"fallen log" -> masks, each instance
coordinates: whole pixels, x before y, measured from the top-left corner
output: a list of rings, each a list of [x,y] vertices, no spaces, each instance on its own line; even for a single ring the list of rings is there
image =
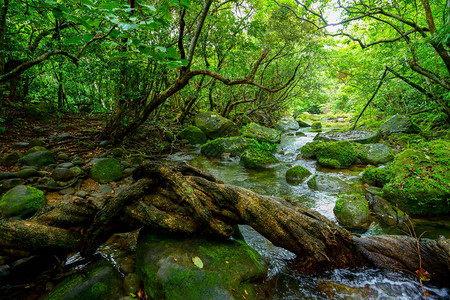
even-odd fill
[[[217,237],[228,237],[232,235],[236,224],[248,224],[276,245],[289,250],[298,255],[296,264],[303,273],[314,273],[337,268],[354,268],[364,266],[402,270],[414,273],[421,268],[429,272],[433,280],[448,285],[447,278],[450,278],[450,242],[443,238],[436,241],[425,239],[417,239],[405,236],[388,236],[360,237],[351,233],[313,210],[298,205],[294,205],[280,198],[264,196],[243,188],[225,184],[195,168],[184,165],[173,166],[156,164],[147,164],[138,168],[133,176],[136,182],[117,196],[105,199],[101,205],[92,205],[87,202],[56,206],[44,210],[30,221],[13,221],[1,220],[0,225],[0,249],[27,249],[32,252],[52,251],[57,252],[81,251],[84,256],[91,256],[101,244],[114,233],[133,229],[143,225],[168,231],[189,234],[211,235]]]

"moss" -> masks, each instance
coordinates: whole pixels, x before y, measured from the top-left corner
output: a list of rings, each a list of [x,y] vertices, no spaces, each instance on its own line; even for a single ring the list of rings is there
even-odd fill
[[[242,136],[250,138],[253,138],[261,142],[265,142],[278,143],[281,141],[281,136],[282,132],[274,129],[259,125],[255,123],[250,123],[242,128],[241,130]]]
[[[311,124],[311,127],[314,129],[318,129],[322,128],[322,123],[320,122],[315,122]]]
[[[204,144],[207,140],[206,136],[201,129],[195,126],[191,125],[182,130],[177,134],[177,138],[181,139],[185,139],[189,141],[189,143],[194,144]]]
[[[391,177],[391,173],[388,169],[384,168],[379,168],[369,167],[364,170],[362,175],[362,179],[363,183],[364,183],[374,186],[382,187],[390,181]]]
[[[286,180],[290,183],[297,183],[302,181],[307,177],[311,175],[311,172],[307,169],[302,166],[300,166],[299,165],[291,168],[286,171]]]
[[[91,169],[91,178],[101,183],[106,183],[117,180],[121,179],[122,173],[120,163],[116,159],[113,158],[103,159],[97,162]]]
[[[339,222],[343,225],[350,228],[357,229],[367,229],[370,225],[371,222],[368,202],[363,195],[356,194],[348,194],[344,195],[340,195],[337,201],[333,210]]]
[[[43,192],[40,190],[30,186],[19,185],[10,190],[3,195],[0,201],[0,210],[1,214],[5,217],[9,217],[18,216],[24,218],[37,211],[41,207],[46,204],[46,199]]]
[[[399,208],[414,215],[444,214],[450,212],[450,149],[450,142],[443,140],[438,140],[434,141],[418,143],[414,148],[408,149],[398,154],[389,168],[392,175],[391,180],[383,187],[382,194],[385,199],[395,204],[398,204]]]
[[[310,142],[305,144],[300,150],[301,153],[303,157],[308,158],[315,158],[316,156],[316,150],[317,150],[319,146],[318,145],[322,142],[316,141],[312,142]]]
[[[210,141],[205,144],[201,145],[201,153],[209,157],[221,157],[223,153],[230,153],[231,156],[239,156],[248,148],[254,146],[256,141],[252,139],[245,138],[245,137],[240,136],[238,137],[220,138]]]
[[[240,161],[246,168],[254,169],[258,169],[265,168],[267,165],[279,162],[279,161],[270,151],[256,148],[250,148],[245,151],[241,156]]]

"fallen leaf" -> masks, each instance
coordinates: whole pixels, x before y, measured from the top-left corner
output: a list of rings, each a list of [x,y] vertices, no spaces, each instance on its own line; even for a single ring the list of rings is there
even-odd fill
[[[174,261],[178,261],[178,259],[176,258],[174,258]]]
[[[225,261],[226,264],[229,264],[229,261]]]
[[[203,264],[202,260],[198,257],[193,257],[192,260],[195,266],[197,266],[199,268],[203,268],[204,265]]]

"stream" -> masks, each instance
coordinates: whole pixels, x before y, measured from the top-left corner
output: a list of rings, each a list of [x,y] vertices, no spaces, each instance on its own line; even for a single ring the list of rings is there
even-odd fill
[[[402,273],[383,270],[366,269],[358,270],[337,270],[318,276],[303,276],[298,274],[290,263],[296,255],[274,245],[250,227],[241,225],[240,228],[247,243],[264,257],[269,267],[268,278],[257,287],[262,298],[271,299],[424,299],[424,294],[419,282],[414,276]],[[192,148],[166,156],[164,160],[168,162],[185,162],[213,175],[224,182],[249,189],[260,194],[281,197],[297,202],[319,212],[331,220],[336,221],[333,211],[337,196],[332,193],[311,190],[306,184],[307,180],[298,185],[288,184],[285,179],[285,173],[288,168],[296,165],[300,165],[310,170],[312,174],[326,174],[336,176],[357,188],[361,188],[360,174],[366,166],[354,166],[349,169],[332,170],[319,167],[315,160],[296,159],[300,148],[305,144],[312,141],[316,133],[303,129],[305,136],[298,136],[288,133],[283,135],[278,150],[281,154],[275,154],[281,162],[265,170],[248,170],[239,164],[239,158],[217,159],[211,159],[202,155],[199,148]],[[427,231],[424,237],[435,238],[441,235],[450,238],[450,222],[446,220],[414,220],[418,234]],[[450,299],[450,289],[423,283],[428,294],[427,299]],[[387,232],[381,228],[379,224],[374,221],[368,231],[359,233],[363,235],[376,235],[389,233],[402,234],[401,232]]]

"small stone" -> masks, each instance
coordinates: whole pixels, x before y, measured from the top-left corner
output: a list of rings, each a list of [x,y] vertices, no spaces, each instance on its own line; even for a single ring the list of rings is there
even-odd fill
[[[73,167],[74,165],[73,163],[69,162],[60,164],[59,165],[60,168],[65,168],[69,169]]]
[[[45,150],[41,151],[37,151],[32,153],[30,153],[23,157],[19,159],[19,163],[20,162],[26,165],[41,167],[42,166],[47,166],[55,163],[55,159],[52,152]]]
[[[52,178],[57,181],[68,181],[74,178],[74,175],[69,169],[65,168],[57,168],[53,171],[52,176]]]
[[[69,169],[74,175],[75,176],[80,176],[84,174],[83,170],[78,167],[72,167]]]
[[[60,194],[63,195],[74,195],[75,193],[75,189],[72,187],[70,187],[59,191]]]
[[[78,191],[77,193],[76,191],[76,196],[78,196],[82,198],[86,197],[88,194],[86,191]]]
[[[39,146],[33,146],[27,150],[26,154],[35,153],[33,152],[42,151],[48,151],[45,147]]]
[[[21,148],[27,148],[29,147],[29,143],[27,142],[16,142],[18,143],[14,143],[12,146],[12,148],[16,148],[14,149]]]
[[[66,153],[58,153],[57,157],[59,161],[68,161],[70,158],[68,154]]]
[[[124,178],[128,178],[126,177],[132,176],[135,170],[135,168],[125,168],[127,169],[123,170],[122,177]]]
[[[70,134],[66,133],[61,133],[57,135],[56,138],[61,139],[69,138],[73,138]]]
[[[7,179],[0,182],[0,187],[4,190],[9,190],[15,187],[16,186],[23,184],[26,181],[20,178],[10,178],[12,179]]]
[[[98,188],[101,193],[108,194],[112,192],[113,190],[111,186],[104,184],[102,185],[100,185],[99,188]]]
[[[20,156],[20,154],[16,152],[10,152],[12,153],[7,153],[3,155],[2,160],[2,165],[8,167],[14,165],[19,160]]]
[[[24,169],[20,171],[15,174],[15,177],[19,178],[26,179],[30,177],[37,176],[38,174],[36,169],[32,168],[28,169]]]
[[[33,126],[33,131],[37,132],[38,133],[42,133],[46,132],[46,129],[42,128],[38,126],[34,127]]]
[[[82,159],[79,157],[75,157],[72,159],[72,163],[75,165],[79,165],[77,166],[83,165],[85,164],[83,160],[84,159]]]

